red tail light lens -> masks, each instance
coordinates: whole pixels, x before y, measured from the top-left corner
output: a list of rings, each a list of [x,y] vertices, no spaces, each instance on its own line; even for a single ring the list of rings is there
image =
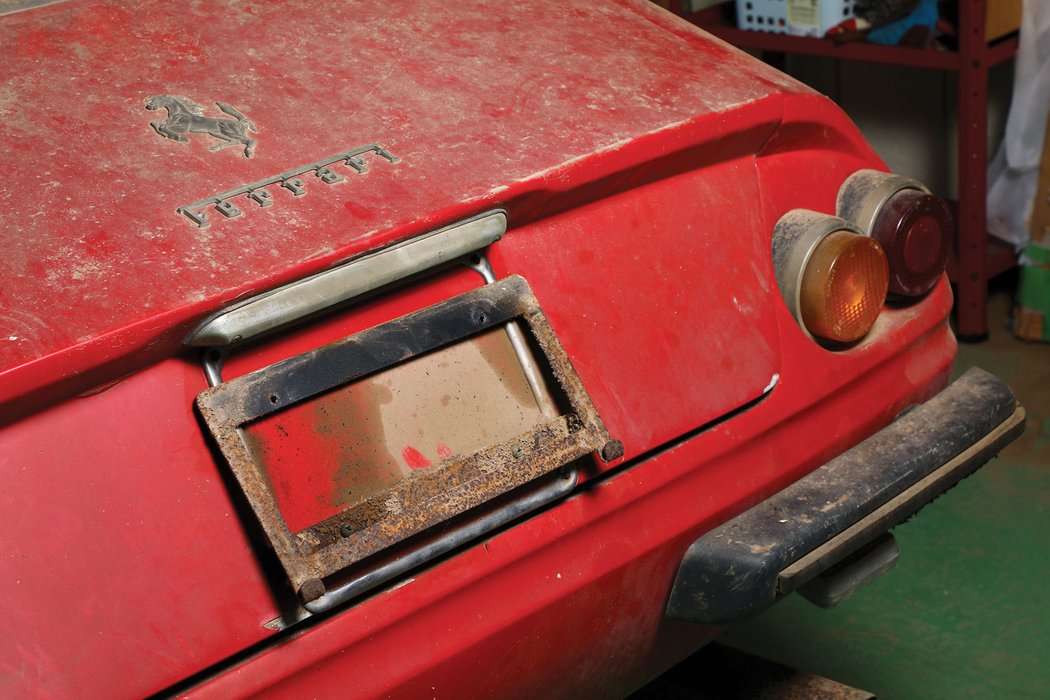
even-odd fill
[[[799,299],[801,318],[804,325],[813,335],[839,342],[852,342],[864,336],[872,326],[880,313],[886,296],[888,281],[888,267],[885,255],[877,242],[869,238],[851,232],[837,231],[825,237],[813,251],[802,276]]]
[[[932,195],[922,183],[903,176],[871,170],[859,170],[845,180],[838,193],[836,210],[839,216],[879,242],[887,255],[889,266],[889,292],[903,296],[921,296],[933,288],[944,271],[954,236],[954,225],[950,209],[943,200]]]
[[[941,199],[925,192],[914,190],[903,190],[893,195],[880,209],[873,222],[871,236],[881,244],[889,260],[889,291],[903,296],[919,296],[931,290],[944,271],[953,239],[953,219],[948,205]]]

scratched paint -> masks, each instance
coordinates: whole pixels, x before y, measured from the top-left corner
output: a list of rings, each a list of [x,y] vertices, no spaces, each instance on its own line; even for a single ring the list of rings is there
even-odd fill
[[[503,328],[497,328],[455,345],[412,360],[258,421],[245,430],[246,442],[264,468],[285,521],[295,533],[358,504],[409,476],[413,471],[437,468],[452,456],[465,455],[523,433],[543,422],[543,416]]]

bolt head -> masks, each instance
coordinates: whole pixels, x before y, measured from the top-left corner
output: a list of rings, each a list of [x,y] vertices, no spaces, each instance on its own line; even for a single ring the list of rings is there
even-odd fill
[[[622,442],[618,440],[609,440],[602,448],[600,454],[602,461],[609,462],[622,457],[624,454],[624,447]]]

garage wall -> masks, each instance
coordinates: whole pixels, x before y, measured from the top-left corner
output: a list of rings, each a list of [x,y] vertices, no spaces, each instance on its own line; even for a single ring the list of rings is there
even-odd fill
[[[925,182],[935,193],[955,197],[957,192],[956,173],[956,82],[954,73],[856,62],[839,62],[829,59],[800,56],[787,56],[786,71],[839,103],[861,129],[874,148],[893,170]],[[1013,63],[1008,62],[993,69],[990,78],[989,121],[989,156],[993,156],[1002,137],[1012,86]]]

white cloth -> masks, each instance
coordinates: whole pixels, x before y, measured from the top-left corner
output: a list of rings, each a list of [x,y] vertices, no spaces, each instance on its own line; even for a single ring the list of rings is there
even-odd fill
[[[1023,249],[1029,238],[1029,224],[1036,190],[1050,104],[1050,3],[1046,0],[1024,0],[1018,52],[1016,57],[1013,93],[1003,142],[988,168],[987,216],[989,232],[1006,241],[1013,243],[1018,251]]]

